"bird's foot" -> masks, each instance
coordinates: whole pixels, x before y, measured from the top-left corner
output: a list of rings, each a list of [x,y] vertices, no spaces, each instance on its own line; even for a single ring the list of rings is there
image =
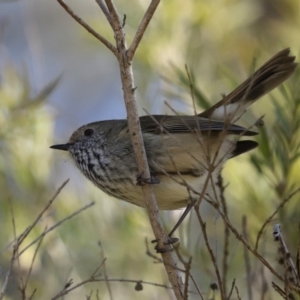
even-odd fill
[[[162,247],[157,244],[154,249],[156,250],[156,253],[164,253],[172,251],[174,249],[171,247]],[[172,237],[168,236],[168,241],[164,241],[163,244],[163,245],[168,246],[172,245],[178,242],[179,240],[178,238],[174,237]],[[157,238],[156,240],[152,240],[151,243],[158,243],[158,242]]]
[[[159,184],[160,182],[160,180],[156,178],[153,176],[152,176],[149,178],[142,178],[142,175],[144,174],[141,174],[137,176],[137,181],[136,185],[141,186],[145,185],[146,184]]]

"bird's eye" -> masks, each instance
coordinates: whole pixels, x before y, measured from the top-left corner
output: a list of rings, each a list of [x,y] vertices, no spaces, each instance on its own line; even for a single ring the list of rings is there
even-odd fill
[[[90,128],[89,128],[85,130],[84,133],[85,136],[91,136],[94,132],[94,130]]]

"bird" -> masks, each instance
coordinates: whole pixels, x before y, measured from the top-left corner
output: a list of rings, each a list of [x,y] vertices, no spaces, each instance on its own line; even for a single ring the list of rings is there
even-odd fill
[[[295,57],[290,55],[290,49],[288,48],[277,53],[234,90],[204,112],[194,115],[147,115],[139,117],[143,139],[151,176],[148,180],[142,180],[138,170],[128,127],[128,121],[124,119],[99,121],[87,124],[74,131],[67,143],[54,145],[49,148],[67,151],[82,174],[104,192],[109,195],[141,207],[145,207],[144,197],[141,185],[152,182],[159,210],[173,210],[183,208],[189,210],[200,196],[209,197],[219,197],[216,185],[222,169],[227,160],[249,151],[257,147],[258,143],[252,140],[240,140],[241,137],[249,137],[258,134],[251,129],[234,124],[254,102],[278,86],[291,76],[297,67]]]

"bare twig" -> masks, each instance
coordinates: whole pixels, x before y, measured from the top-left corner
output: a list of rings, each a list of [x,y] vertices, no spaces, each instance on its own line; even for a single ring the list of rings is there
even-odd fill
[[[106,267],[105,261],[106,261],[105,255],[104,254],[104,250],[100,241],[98,241],[98,244],[100,248],[101,259],[102,258],[104,262],[103,264],[103,268],[104,278],[106,279],[106,283],[109,294],[110,300],[113,300],[113,297],[111,287],[109,283]]]
[[[281,202],[277,207],[273,213],[266,219],[258,233],[255,246],[255,250],[259,249],[258,248],[259,239],[263,233],[264,230],[267,225],[268,224],[272,221],[274,217],[278,212],[279,210],[283,208],[286,203],[296,194],[300,192],[300,188],[298,188],[287,197],[281,201]]]
[[[112,20],[109,12],[106,5],[103,1],[104,0],[96,0],[97,3],[101,9],[103,13],[107,19],[113,29],[112,23]]]
[[[179,260],[184,266],[185,270],[185,274],[184,289],[184,299],[188,299],[188,292],[189,280],[191,273],[190,274],[192,262],[192,257],[190,257],[187,263],[181,254],[178,248],[179,247],[174,247],[174,249]],[[201,294],[200,295],[201,297]]]
[[[29,270],[27,276],[24,287],[24,291],[25,290],[27,286],[31,275],[34,262],[38,252],[41,246],[43,239],[44,238],[41,238],[38,243],[36,248],[34,252],[33,258],[32,258]],[[46,231],[46,228],[45,229]]]
[[[242,235],[241,235],[224,214],[222,210],[220,210],[219,206],[216,205],[216,203],[209,201],[208,201],[212,206],[216,208],[216,209],[222,217],[226,224],[226,226],[228,226],[237,239],[241,241],[247,249],[263,263],[275,277],[277,277],[279,280],[284,281],[284,278],[276,271],[274,269],[265,259],[265,258],[260,255],[254,248],[252,248]]]
[[[284,240],[281,232],[280,225],[281,224],[276,224],[274,225],[273,234],[275,241],[279,241],[280,245],[280,252],[282,253],[284,261],[286,264],[286,272],[291,273],[292,277],[292,280],[295,285],[297,285],[299,281],[298,275],[293,261],[291,257],[290,253]]]
[[[25,251],[50,232],[59,226],[63,223],[69,220],[77,215],[83,211],[87,209],[95,204],[95,202],[90,202],[90,203],[84,206],[70,215],[63,219],[58,222],[52,226],[50,227],[34,240],[21,251],[18,256],[21,256]]]
[[[130,60],[133,59],[134,55],[141,40],[156,10],[156,9],[160,2],[160,0],[152,0],[138,28],[134,38],[127,52],[128,57]]]
[[[229,300],[230,300],[231,296],[232,296],[233,290],[235,287],[235,281],[237,280],[233,279],[231,288],[229,292],[229,294],[227,298]]]
[[[279,293],[281,297],[285,299],[285,291],[280,288],[275,282],[272,282],[272,287],[273,287],[275,291]]]
[[[241,300],[239,293],[239,291],[236,285],[235,288],[237,296],[237,299]]]
[[[118,52],[116,48],[106,39],[101,35],[98,33],[84,21],[76,14],[74,12],[65,2],[64,0],[57,0],[59,4],[63,7],[68,14],[83,27],[92,35],[105,45],[117,58],[118,56]]]
[[[7,273],[6,274],[3,286],[1,290],[0,296],[0,300],[2,300],[5,295],[12,269],[15,261],[19,256],[20,255],[19,250],[20,245],[22,244],[24,240],[32,230],[34,227],[39,221],[45,212],[51,205],[64,187],[67,184],[69,180],[68,178],[57,190],[53,196],[48,202],[41,212],[40,212],[38,216],[29,227],[26,228],[22,234],[17,237],[16,235],[16,231],[14,215],[13,208],[11,202],[10,203],[13,227],[15,239],[15,242],[13,247],[13,251],[12,255],[9,269]],[[24,287],[23,279],[22,278],[21,273],[19,270],[21,283],[21,288]],[[18,262],[18,267],[20,271],[19,259]]]
[[[73,284],[73,280],[71,279],[67,282],[62,290],[52,298],[51,299],[51,300],[55,300],[58,299],[81,286],[89,282],[102,281],[106,281],[106,279],[104,279],[100,280],[100,275],[99,271],[102,267],[106,259],[105,260],[104,258],[99,267],[96,268],[96,269],[91,276],[87,279],[79,283],[72,287],[69,287]]]
[[[204,300],[204,298],[203,294],[200,289],[197,283],[196,282],[196,281],[193,275],[191,274],[190,273],[190,277],[196,288],[197,292],[201,299],[202,300]]]
[[[107,279],[103,278],[99,278],[101,274],[100,275],[99,271],[102,267],[105,261],[105,258],[101,263],[100,265],[89,278],[77,284],[72,287],[71,286],[73,283],[72,279],[70,280],[69,281],[61,291],[53,297],[52,296],[51,300],[56,300],[66,295],[72,291],[85,284],[91,282],[107,282],[105,281],[114,282],[122,282],[138,284],[142,284],[154,286],[172,290],[172,287],[170,287],[166,285],[140,280],[136,280],[117,278],[109,278]]]
[[[125,104],[127,112],[128,127],[133,146],[139,173],[144,180],[151,177],[148,165],[140,124],[136,102],[134,80],[132,69],[132,62],[135,51],[154,13],[159,0],[152,1],[142,21],[131,48],[128,55],[128,50],[126,44],[125,33],[123,28],[115,6],[112,0],[105,0],[106,8],[101,0],[98,4],[106,16],[114,32],[114,36],[116,41],[116,48],[110,44],[107,40],[97,33],[84,22],[67,6],[63,0],[57,0],[72,17],[87,30],[114,53],[118,60],[119,64]],[[177,299],[183,299],[183,284],[179,272],[176,268],[176,262],[174,254],[169,251],[173,248],[164,244],[168,242],[168,237],[165,232],[160,217],[158,208],[152,186],[145,183],[142,187],[145,200],[145,204],[155,237],[158,242],[157,249],[163,249],[167,251],[162,254],[165,267],[170,281]],[[109,13],[110,17],[107,17]]]
[[[18,240],[18,244],[20,245],[28,235],[36,224],[38,223],[42,216],[45,212],[52,204],[61,191],[69,181],[69,179],[67,179],[57,190],[53,196],[48,202],[48,203],[40,213],[32,224],[19,236]]]
[[[9,202],[11,211],[13,230],[15,242],[13,246],[13,253],[12,257],[13,257],[12,265],[16,259],[16,257],[18,257],[19,252],[19,248],[20,244],[23,240],[20,238],[17,239],[16,228],[15,217],[13,207],[11,201],[11,199],[9,199]],[[24,282],[21,270],[20,260],[18,258],[17,261],[17,267],[19,276],[20,286],[20,290],[22,294],[22,299],[26,299],[26,295],[24,293],[24,288],[23,290],[24,284]]]
[[[113,24],[113,28],[120,57],[119,58],[119,63],[125,103],[127,114],[128,125],[136,159],[139,173],[144,178],[150,178],[151,176],[147,160],[140,124],[135,96],[135,89],[132,68],[132,64],[133,54],[130,58],[128,57],[124,30],[113,3],[111,0],[105,0],[108,9],[111,15]],[[177,299],[183,299],[183,284],[179,272],[176,268],[176,262],[174,254],[168,250],[173,248],[164,244],[168,242],[168,237],[165,232],[160,217],[152,185],[147,184],[142,186],[145,202],[153,232],[158,243],[157,248],[167,250],[162,255],[162,256],[167,273]],[[152,19],[151,9],[146,18]],[[145,26],[143,30],[147,30]]]
[[[14,245],[13,249],[13,253],[12,255],[10,264],[9,269],[6,274],[3,286],[1,290],[0,296],[0,300],[1,300],[4,298],[5,294],[9,281],[12,269],[15,261],[15,257],[18,251],[18,246],[17,241]],[[9,203],[11,212],[13,229],[14,235],[16,241],[18,240],[16,237],[16,229],[15,224],[14,213],[11,201],[11,199],[9,199]],[[20,279],[22,283],[22,276]]]
[[[110,14],[112,22],[111,23],[112,28],[115,33],[120,29],[122,28],[120,19],[118,15],[117,10],[112,0],[105,0],[106,5]],[[121,41],[122,40],[116,37],[117,46]],[[125,41],[125,37],[122,41],[122,42]],[[121,30],[119,33],[123,34],[122,33]]]
[[[226,297],[226,295],[224,295],[224,291],[223,284],[220,272],[215,255],[216,254],[214,254],[209,242],[206,229],[206,224],[203,220],[200,213],[199,209],[196,210],[196,215],[198,219],[203,235],[206,247],[207,247],[211,260],[212,261],[214,266],[215,272],[217,278],[218,284],[220,291],[221,295],[221,299],[225,299]]]

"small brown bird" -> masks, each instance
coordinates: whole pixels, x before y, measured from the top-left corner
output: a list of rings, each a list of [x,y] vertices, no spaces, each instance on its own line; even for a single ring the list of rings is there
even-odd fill
[[[270,59],[249,78],[227,96],[207,110],[197,116],[178,116],[156,115],[139,117],[153,184],[156,197],[159,208],[165,210],[179,209],[198,199],[202,192],[207,196],[213,197],[217,196],[215,185],[223,165],[228,159],[248,151],[256,147],[257,143],[250,140],[238,141],[239,137],[255,135],[257,133],[234,124],[251,104],[289,78],[296,68],[295,57],[289,55],[290,49],[284,49]],[[90,123],[81,127],[74,132],[66,144],[54,145],[50,148],[68,151],[77,166],[87,178],[103,191],[110,195],[138,206],[145,207],[141,184],[128,128],[127,120],[110,120]]]

